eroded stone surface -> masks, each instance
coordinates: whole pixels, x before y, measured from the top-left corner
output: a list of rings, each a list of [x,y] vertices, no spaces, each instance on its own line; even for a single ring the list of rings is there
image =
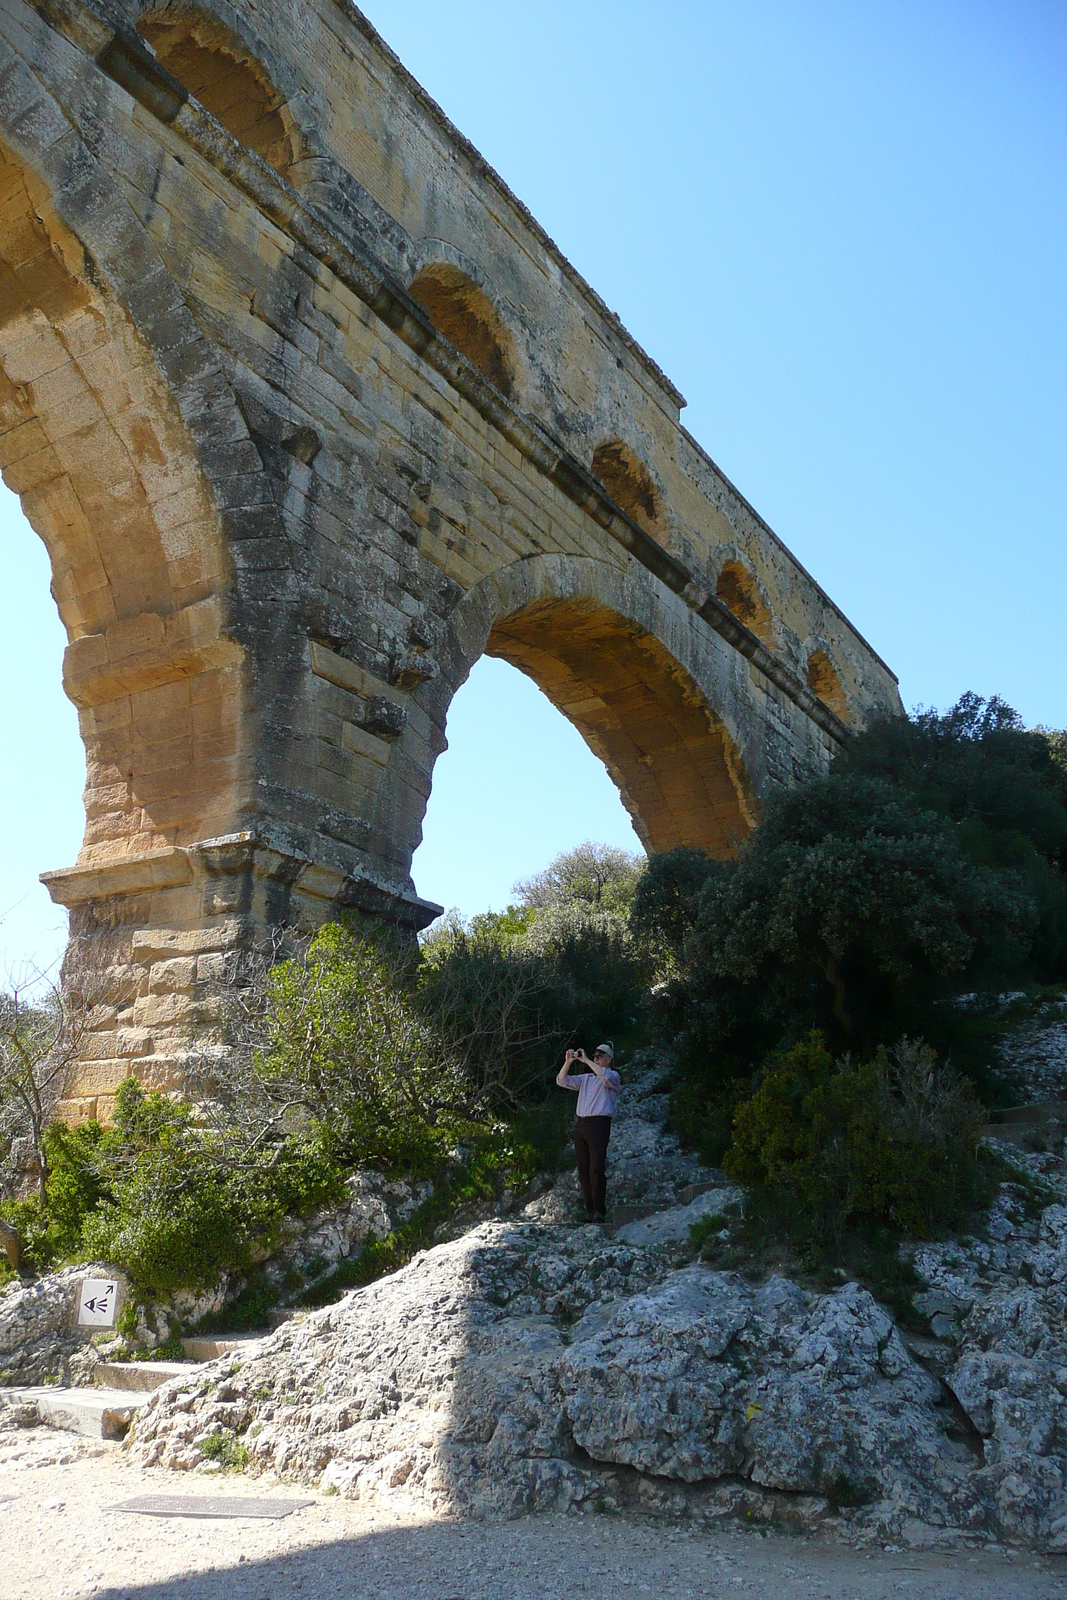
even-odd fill
[[[991,1214],[986,1239],[965,1239],[918,1249],[914,1265],[928,1287],[915,1298],[939,1337],[936,1364],[982,1440],[982,1465],[976,1480],[977,1490],[996,1521],[1015,1536],[1048,1541],[1053,1548],[1067,1548],[1067,1206],[1058,1200],[1030,1216],[1020,1193],[1004,1190]],[[1061,1194],[1066,1190],[1064,1161],[1057,1155],[1030,1156],[1004,1146],[1004,1154]]]
[[[248,1452],[248,1471],[280,1473],[357,1498],[485,1517],[567,1506],[633,1506],[698,1516],[753,1515],[801,1527],[846,1526],[856,1535],[918,1543],[957,1538],[1005,1539],[1053,1549],[1067,1547],[1067,1171],[1062,1152],[1002,1152],[1019,1166],[1021,1182],[1004,1184],[979,1237],[922,1246],[913,1255],[922,1286],[914,1299],[935,1337],[902,1336],[889,1312],[855,1283],[819,1295],[778,1276],[762,1284],[679,1260],[675,1222],[688,1208],[669,1203],[695,1185],[720,1194],[723,1178],[684,1153],[663,1129],[660,1068],[646,1060],[628,1073],[612,1150],[612,1178],[634,1204],[659,1203],[670,1227],[644,1242],[568,1221],[576,1194],[572,1173],[511,1217],[496,1218],[422,1254],[403,1270],[322,1311],[298,1318],[249,1351],[171,1380],[141,1410],[131,1445],[137,1462],[193,1470],[205,1466],[204,1443],[215,1434]],[[18,1303],[55,1309],[64,1292],[58,1280]],[[312,1225],[315,1238],[343,1236],[347,1212]]]

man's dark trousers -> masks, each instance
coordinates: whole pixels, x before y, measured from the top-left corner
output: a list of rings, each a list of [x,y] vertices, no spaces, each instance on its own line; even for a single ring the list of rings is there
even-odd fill
[[[576,1118],[574,1139],[580,1185],[587,1212],[596,1215],[606,1215],[606,1156],[611,1130],[612,1118],[606,1114]]]

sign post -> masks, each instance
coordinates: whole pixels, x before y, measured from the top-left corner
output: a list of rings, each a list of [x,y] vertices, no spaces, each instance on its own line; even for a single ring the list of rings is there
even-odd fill
[[[85,1279],[80,1283],[77,1323],[79,1327],[103,1329],[113,1328],[116,1320],[119,1296],[119,1281],[109,1279]]]

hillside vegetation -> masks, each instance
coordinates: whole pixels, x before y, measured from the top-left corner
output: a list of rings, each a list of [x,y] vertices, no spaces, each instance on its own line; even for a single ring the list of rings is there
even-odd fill
[[[224,1272],[250,1272],[282,1239],[286,1221],[340,1201],[350,1175],[363,1169],[425,1181],[434,1195],[405,1232],[353,1272],[386,1271],[427,1241],[450,1205],[513,1188],[565,1161],[569,1112],[552,1083],[563,1047],[609,1036],[625,1051],[653,1041],[670,1073],[672,1125],[696,1152],[780,1203],[779,1214],[832,1254],[856,1227],[922,1238],[950,1229],[988,1194],[988,1159],[978,1150],[984,1108],[1013,1092],[996,1066],[996,1031],[983,998],[1067,982],[1067,773],[1064,736],[1028,730],[1003,702],[966,696],[952,710],[882,723],[855,737],[826,777],[772,796],[752,840],[727,863],[684,849],[644,861],[603,845],[583,844],[520,885],[505,912],[442,919],[416,950],[341,923],[291,943],[287,960],[243,969],[228,996],[228,1051],[204,1050],[187,1105],[123,1084],[113,1125],[70,1128],[32,1113],[33,1097],[68,1043],[60,996],[35,1009],[10,996],[0,1006],[3,1145],[29,1139],[37,1151],[37,1193],[16,1192],[9,1160],[0,1212],[21,1239],[23,1271],[88,1256],[122,1265],[143,1297],[211,1284]]]

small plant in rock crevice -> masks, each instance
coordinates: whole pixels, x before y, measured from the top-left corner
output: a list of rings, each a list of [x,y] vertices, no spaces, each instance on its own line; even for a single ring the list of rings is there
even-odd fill
[[[200,1441],[198,1447],[202,1458],[206,1461],[215,1462],[226,1471],[243,1472],[248,1466],[251,1460],[251,1454],[247,1447],[230,1434],[217,1432]]]

